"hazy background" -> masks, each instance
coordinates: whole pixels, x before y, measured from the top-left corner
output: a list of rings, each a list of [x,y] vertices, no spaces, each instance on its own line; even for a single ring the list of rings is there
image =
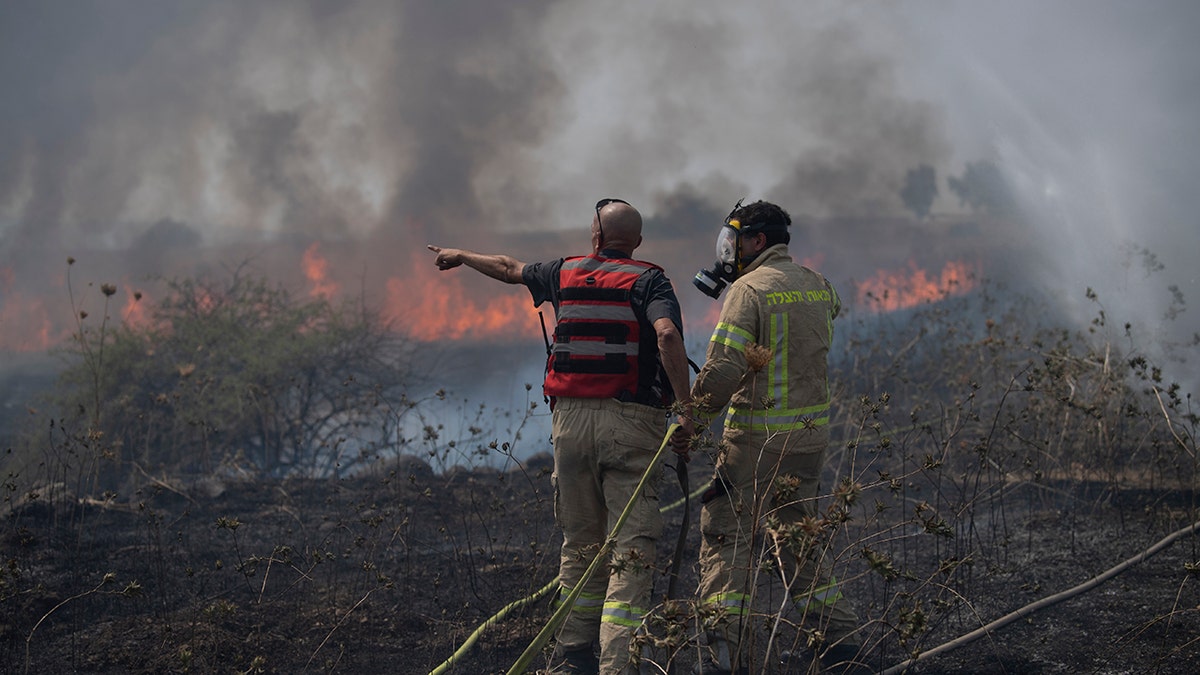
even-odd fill
[[[469,272],[437,273],[425,243],[507,252],[528,261],[585,251],[592,206],[599,197],[619,196],[639,206],[648,221],[643,256],[665,265],[683,301],[690,349],[698,360],[717,305],[691,288],[690,276],[712,262],[712,242],[723,217],[739,198],[776,200],[796,218],[793,253],[834,280],[854,313],[862,283],[914,275],[944,281],[950,267],[1047,289],[1069,319],[1085,323],[1095,312],[1083,292],[1094,287],[1114,321],[1132,321],[1156,342],[1187,344],[1198,330],[1198,301],[1200,58],[1195,43],[1200,4],[1192,2],[604,2],[216,2],[11,0],[0,4],[0,367],[26,362],[71,331],[65,259],[73,255],[72,283],[117,282],[121,304],[153,274],[191,274],[251,259],[255,268],[316,295],[365,297],[418,339],[439,341],[445,378],[504,403],[525,399],[524,382],[540,383],[542,351],[539,323],[523,289],[488,282]],[[1001,169],[1017,203],[1007,218],[975,218],[945,182],[984,159]],[[939,191],[931,218],[916,219],[899,196],[907,172],[921,164],[935,168]],[[1195,364],[1171,366],[1196,391]]]

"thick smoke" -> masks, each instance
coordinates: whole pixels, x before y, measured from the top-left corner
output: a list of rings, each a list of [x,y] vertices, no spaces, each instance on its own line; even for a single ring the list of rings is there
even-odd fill
[[[928,267],[969,254],[982,258],[984,274],[1009,274],[1062,290],[1065,312],[1082,321],[1090,308],[1073,306],[1089,285],[1157,325],[1174,307],[1176,320],[1165,337],[1185,338],[1197,323],[1176,301],[1200,297],[1192,256],[1200,248],[1195,219],[1200,82],[1189,30],[1200,16],[1194,3],[932,3],[756,2],[584,3],[166,2],[4,2],[0,10],[0,307],[16,294],[57,293],[65,255],[101,260],[93,275],[181,274],[249,253],[272,273],[295,275],[300,254],[321,241],[341,284],[376,290],[390,274],[435,278],[424,243],[502,250],[530,260],[585,250],[591,203],[603,196],[622,196],[641,208],[648,221],[643,255],[665,265],[684,299],[687,316],[702,316],[712,306],[687,283],[697,268],[709,265],[715,229],[737,198],[767,198],[787,207],[797,222],[796,250],[845,288],[879,269],[903,270],[910,260]],[[980,160],[999,166],[1027,216],[1022,222],[962,229],[967,214],[945,182]],[[941,188],[930,220],[912,217],[900,196],[907,170],[933,166]],[[518,292],[459,275],[479,295]],[[1165,268],[1151,276],[1137,273],[1147,259]]]

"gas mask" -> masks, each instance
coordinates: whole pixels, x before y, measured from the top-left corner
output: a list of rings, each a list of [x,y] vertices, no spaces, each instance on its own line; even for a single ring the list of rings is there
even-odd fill
[[[693,283],[701,292],[716,300],[728,283],[737,279],[743,268],[741,257],[741,224],[737,219],[727,218],[718,235],[715,248],[716,261],[711,269],[700,270],[693,279]],[[734,210],[741,206],[740,200]]]

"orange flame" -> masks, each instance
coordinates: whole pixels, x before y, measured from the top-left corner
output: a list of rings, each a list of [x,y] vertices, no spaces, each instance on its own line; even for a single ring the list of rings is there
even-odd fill
[[[31,352],[48,350],[56,342],[55,331],[46,309],[41,300],[25,298],[22,293],[5,293],[0,306],[0,349],[16,352]]]
[[[340,292],[340,285],[327,279],[329,263],[319,252],[319,243],[315,242],[307,248],[302,257],[302,265],[305,276],[311,285],[309,293],[311,297],[330,300]]]
[[[487,341],[541,339],[541,324],[528,293],[523,286],[509,286],[487,281],[486,294],[466,289],[460,275],[476,273],[464,267],[450,272],[437,272],[427,257],[413,256],[409,269],[420,270],[407,278],[391,277],[386,284],[387,295],[384,316],[393,322],[394,328],[422,341],[457,340],[461,339]],[[553,328],[553,311],[548,311],[547,331]]]
[[[127,295],[127,299],[121,313],[122,321],[127,327],[140,328],[148,327],[150,323],[147,307],[148,300],[141,292],[134,289],[126,283],[124,287]]]
[[[12,288],[15,284],[14,274],[11,268],[0,268],[0,350],[16,352],[46,351],[59,339],[44,303],[39,298],[28,298],[21,292]]]
[[[888,312],[935,302],[957,295],[965,294],[976,287],[978,277],[977,270],[966,262],[952,261],[946,263],[939,275],[932,275],[910,260],[907,270],[899,271],[879,270],[871,277],[857,285],[857,299],[860,306],[876,312]]]

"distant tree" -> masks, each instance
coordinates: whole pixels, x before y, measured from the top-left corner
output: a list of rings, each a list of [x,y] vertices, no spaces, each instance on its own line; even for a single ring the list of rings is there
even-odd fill
[[[237,269],[224,278],[180,279],[166,281],[167,295],[148,312],[148,322],[98,333],[83,325],[67,355],[70,363],[58,380],[55,399],[65,428],[86,427],[86,436],[107,448],[102,478],[118,480],[131,469],[207,472],[224,460],[261,475],[328,475],[354,466],[391,439],[407,401],[401,392],[409,376],[410,355],[404,340],[364,307],[315,299],[296,300],[290,292]]]
[[[929,214],[934,200],[938,193],[935,169],[928,165],[923,164],[907,171],[904,186],[900,193],[906,207],[920,219],[925,219]]]
[[[957,178],[952,176],[948,178],[948,186],[958,197],[961,204],[969,207],[976,212],[1000,216],[1012,216],[1018,212],[1018,201],[1010,183],[996,164],[986,160],[976,162],[968,162],[961,177]]]

